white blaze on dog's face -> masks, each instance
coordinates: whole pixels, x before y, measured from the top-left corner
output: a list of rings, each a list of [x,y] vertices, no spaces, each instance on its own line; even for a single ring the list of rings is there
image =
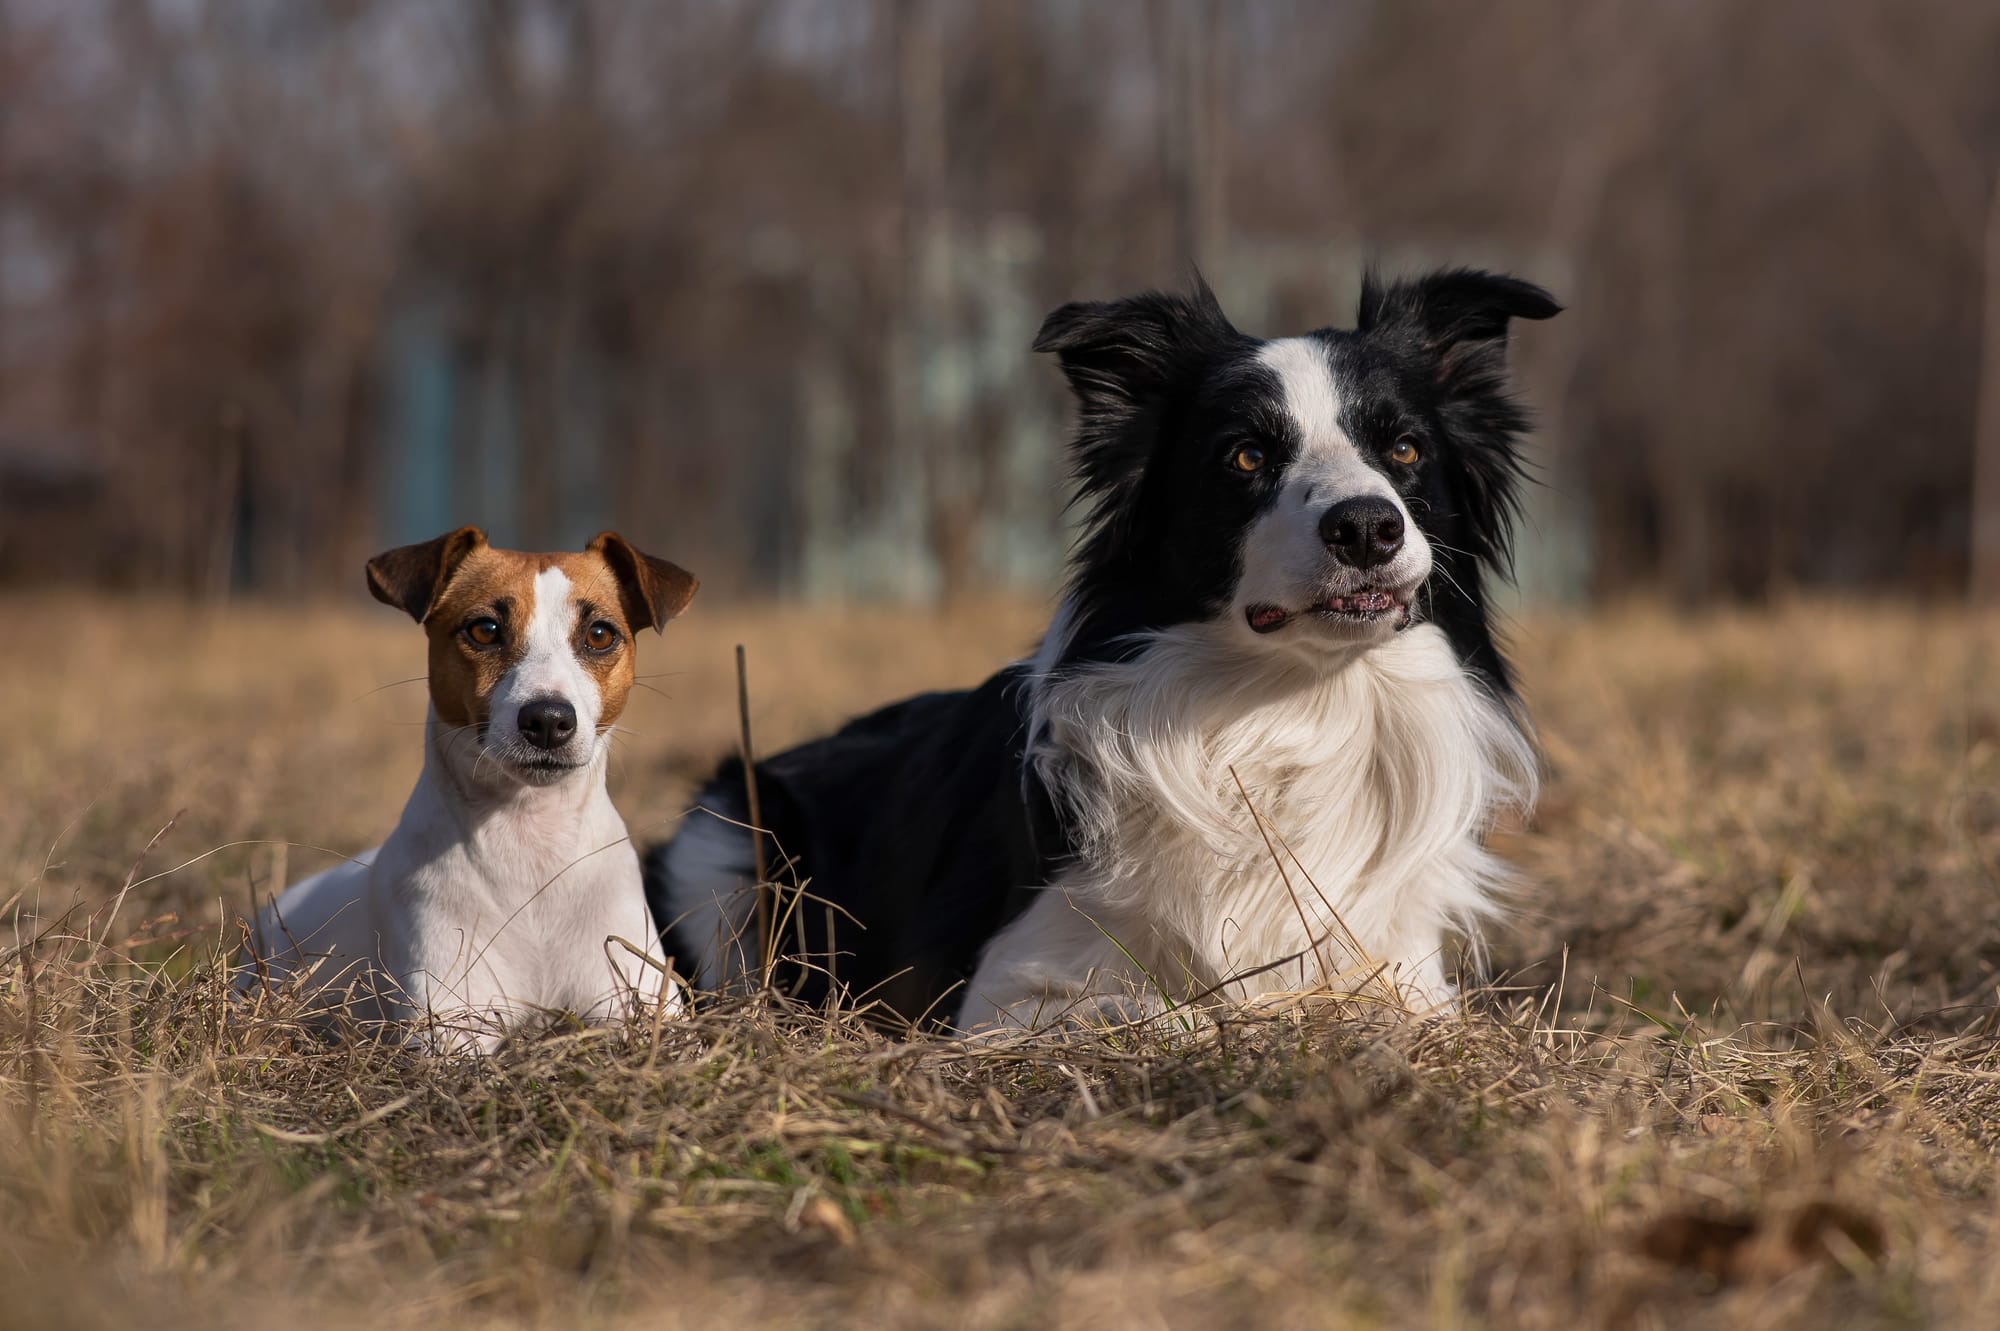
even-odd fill
[[[1247,444],[1231,461],[1241,470],[1275,467],[1264,506],[1244,534],[1232,618],[1262,638],[1292,628],[1281,640],[1351,642],[1377,640],[1409,624],[1414,596],[1433,568],[1430,546],[1386,469],[1416,465],[1415,444],[1404,439],[1382,456],[1366,456],[1342,426],[1343,404],[1328,346],[1318,337],[1297,337],[1263,343],[1255,358],[1273,385],[1288,437],[1269,450]]]
[[[475,608],[473,615],[507,614],[507,622],[498,625],[501,639],[490,646],[479,646],[461,629],[462,648],[477,655],[497,654],[506,666],[483,701],[486,718],[481,745],[488,756],[532,783],[559,779],[564,773],[589,765],[623,708],[633,675],[628,627],[615,609],[607,609],[583,594],[563,568],[552,565],[538,569],[522,594],[498,598],[493,609]]]
[[[371,590],[423,622],[430,640],[429,685],[445,752],[475,745],[481,774],[489,769],[528,785],[548,785],[595,766],[627,701],[635,671],[635,630],[661,627],[691,601],[696,582],[674,565],[642,554],[611,532],[601,535],[582,553],[536,554],[493,549],[476,528],[466,528],[425,544],[389,551],[368,564]]]

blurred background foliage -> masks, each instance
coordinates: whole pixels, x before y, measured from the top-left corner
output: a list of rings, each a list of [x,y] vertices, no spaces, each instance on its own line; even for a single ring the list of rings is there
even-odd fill
[[[1571,310],[1521,334],[1517,366],[1543,421],[1521,575],[1530,595],[1578,599],[1656,590],[1693,603],[1829,586],[1937,594],[2000,588],[2000,4],[1879,0],[715,0],[0,0],[0,583],[82,582],[206,595],[351,592],[369,552],[470,520],[522,547],[568,546],[611,524],[734,593],[925,600],[1051,585],[1064,547],[1058,378],[1026,350],[1041,315],[1060,301],[1184,283],[1198,264],[1243,328],[1266,336],[1350,321],[1361,268],[1460,262],[1508,268],[1550,286]]]

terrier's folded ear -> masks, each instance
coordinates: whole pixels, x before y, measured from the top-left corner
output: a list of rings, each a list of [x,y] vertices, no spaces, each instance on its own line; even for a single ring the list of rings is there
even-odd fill
[[[469,555],[487,547],[487,535],[477,526],[465,526],[427,542],[392,549],[370,559],[365,567],[370,592],[377,600],[405,611],[420,624],[425,622],[439,601],[453,574]]]
[[[587,551],[601,555],[617,578],[628,623],[634,626],[647,625],[659,632],[667,622],[685,611],[698,589],[698,582],[689,572],[670,562],[639,551],[614,531],[601,532],[588,544]]]

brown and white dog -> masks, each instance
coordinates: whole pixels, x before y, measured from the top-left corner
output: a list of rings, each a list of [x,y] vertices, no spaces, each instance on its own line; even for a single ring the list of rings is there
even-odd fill
[[[362,1022],[406,1022],[410,1038],[434,1048],[494,1048],[508,1031],[542,1014],[567,1011],[587,1020],[605,1020],[630,1001],[680,1011],[644,896],[638,859],[605,785],[611,735],[634,681],[637,629],[660,629],[689,605],[698,584],[680,567],[637,551],[616,533],[602,533],[581,553],[536,554],[494,549],[479,528],[466,527],[422,544],[387,551],[366,565],[370,591],[423,624],[429,639],[429,701],[424,768],[394,833],[377,849],[291,886],[260,914],[254,945],[260,963],[239,977],[239,986],[298,975],[322,1008],[339,1005]]]

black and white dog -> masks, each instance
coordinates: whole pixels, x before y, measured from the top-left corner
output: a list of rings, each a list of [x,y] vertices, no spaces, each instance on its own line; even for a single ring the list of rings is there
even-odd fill
[[[1507,563],[1525,415],[1508,394],[1505,351],[1510,318],[1547,319],[1561,308],[1543,289],[1508,277],[1460,269],[1363,289],[1356,327],[1264,342],[1235,330],[1209,291],[1065,305],[1046,319],[1035,348],[1056,353],[1080,406],[1071,462],[1086,521],[1060,608],[1037,653],[970,691],[917,696],[759,764],[756,776],[773,877],[795,885],[781,944],[816,961],[785,973],[809,1000],[837,987],[915,1020],[940,1018],[959,1027],[1034,1026],[1093,1012],[1132,1015],[1195,1001],[1368,980],[1391,982],[1419,1010],[1450,1001],[1443,940],[1492,914],[1505,874],[1481,841],[1495,814],[1531,800],[1536,760],[1490,625],[1483,580]],[[740,766],[725,765],[680,833],[647,859],[648,898],[673,951],[707,989],[729,988],[756,954],[753,848]]]

